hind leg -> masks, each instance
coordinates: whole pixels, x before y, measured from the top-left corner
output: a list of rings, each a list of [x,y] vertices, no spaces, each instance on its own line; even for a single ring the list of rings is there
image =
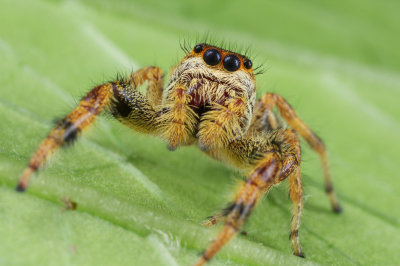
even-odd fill
[[[317,152],[320,158],[321,163],[324,175],[325,183],[325,189],[329,197],[331,205],[333,210],[338,213],[342,211],[342,209],[339,203],[333,188],[331,175],[329,167],[328,155],[324,144],[320,138],[298,117],[296,113],[293,109],[286,101],[282,96],[275,94],[271,93],[267,93],[261,97],[258,105],[259,107],[259,114],[270,114],[274,106],[276,106],[283,118],[289,125],[292,128],[301,136],[306,140],[313,150]],[[255,125],[260,125],[259,121],[262,121],[262,119],[253,120]]]
[[[289,177],[290,187],[290,197],[293,203],[293,208],[292,221],[290,233],[290,239],[292,243],[292,247],[294,254],[301,257],[305,257],[300,245],[299,234],[301,216],[303,209],[303,193],[301,175],[301,170],[299,166]]]

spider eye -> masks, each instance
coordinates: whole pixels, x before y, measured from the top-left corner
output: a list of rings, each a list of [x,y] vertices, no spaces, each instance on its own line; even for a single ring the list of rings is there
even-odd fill
[[[221,55],[219,51],[215,49],[209,49],[204,53],[203,57],[204,61],[209,65],[213,66],[218,64],[221,60]]]
[[[250,69],[252,68],[252,61],[251,60],[246,58],[246,60],[245,58],[243,65],[244,63],[245,68]]]
[[[239,69],[241,64],[240,60],[236,55],[230,54],[224,57],[223,64],[226,70],[233,72]]]
[[[197,44],[194,48],[194,52],[196,53],[200,53],[203,49],[203,45],[201,44]]]

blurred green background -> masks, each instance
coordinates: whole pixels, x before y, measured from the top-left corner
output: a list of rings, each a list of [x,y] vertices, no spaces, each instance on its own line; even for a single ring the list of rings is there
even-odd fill
[[[73,108],[81,96],[93,86],[144,66],[157,65],[166,70],[178,62],[183,53],[178,44],[184,39],[193,42],[205,33],[244,49],[251,47],[251,57],[256,65],[262,64],[267,72],[257,77],[258,95],[271,91],[284,95],[302,118],[326,141],[330,156],[335,188],[344,208],[343,215],[333,215],[323,188],[323,179],[317,156],[303,142],[303,171],[306,200],[300,236],[307,259],[293,257],[288,239],[291,214],[291,205],[286,182],[271,191],[254,212],[244,229],[248,236],[237,236],[210,264],[215,265],[290,265],[317,264],[360,265],[394,265],[399,263],[400,223],[399,135],[400,131],[400,68],[399,1],[212,1],[98,0],[64,1],[50,0],[24,1],[0,0],[0,265],[187,265],[192,264],[217,233],[220,227],[208,229],[198,225],[208,216],[225,206],[238,179],[243,178],[236,171],[208,158],[194,147],[183,148],[171,154],[160,140],[138,134],[103,116],[77,144],[58,153],[45,170],[35,176],[28,191],[17,195],[14,188],[20,174],[34,151],[50,129],[55,118],[60,118]],[[63,211],[62,197],[68,197],[79,204],[76,211]]]

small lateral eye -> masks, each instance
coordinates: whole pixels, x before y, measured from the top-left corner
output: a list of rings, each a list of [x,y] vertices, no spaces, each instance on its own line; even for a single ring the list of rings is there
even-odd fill
[[[224,57],[223,64],[226,70],[233,72],[239,69],[241,64],[240,60],[236,55],[230,54]]]
[[[219,51],[215,49],[208,49],[208,50],[204,52],[203,57],[204,61],[209,65],[214,66],[218,64],[221,60],[221,55]]]
[[[246,58],[243,63],[246,69],[251,69],[252,67],[252,61],[251,60]]]
[[[201,53],[199,52],[203,51],[203,45],[201,44],[197,44],[194,48],[194,52],[197,53]]]

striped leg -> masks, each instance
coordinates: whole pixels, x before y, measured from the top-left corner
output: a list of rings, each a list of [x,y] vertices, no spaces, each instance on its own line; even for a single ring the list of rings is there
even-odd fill
[[[302,210],[303,210],[303,193],[302,184],[300,162],[301,164],[301,153],[299,140],[295,131],[287,129],[283,134],[286,141],[289,145],[290,149],[285,152],[285,156],[283,158],[283,165],[279,179],[282,180],[289,178],[290,186],[290,197],[293,203],[293,210],[291,228],[290,235],[290,239],[292,243],[293,254],[300,257],[304,258],[304,254],[302,251],[298,234],[299,234]]]
[[[53,152],[59,147],[65,144],[73,142],[77,137],[79,132],[81,132],[94,122],[95,116],[99,114],[104,108],[110,104],[110,99],[112,91],[112,84],[108,83],[94,88],[83,98],[77,108],[59,122],[51,131],[41,144],[32,157],[27,168],[23,172],[18,184],[16,190],[21,192],[26,189],[31,175],[42,165],[47,161]]]
[[[266,134],[262,134],[256,137],[252,136],[239,140],[234,141],[228,146],[227,155],[239,168],[245,168],[253,164],[252,170],[245,183],[240,186],[233,202],[228,208],[212,217],[202,225],[210,226],[218,222],[221,218],[225,216],[225,225],[215,241],[212,244],[203,254],[202,258],[198,261],[196,265],[201,265],[210,259],[234,236],[244,223],[246,219],[250,214],[255,205],[263,195],[267,193],[272,186],[281,182],[287,178],[297,178],[297,186],[291,182],[292,194],[292,200],[296,202],[296,208],[293,214],[294,218],[292,224],[293,232],[299,230],[301,214],[302,201],[300,173],[301,153],[299,140],[294,130],[284,129],[279,129]],[[297,236],[292,240],[293,251],[295,255],[302,256],[300,244]]]
[[[277,94],[267,93],[261,97],[260,102],[264,106],[265,112],[270,112],[275,105],[281,114],[283,118],[289,125],[292,128],[305,139],[308,143],[319,155],[321,162],[325,180],[325,188],[330,200],[333,210],[338,213],[342,211],[342,209],[338,201],[333,189],[331,174],[329,168],[328,155],[325,146],[322,141],[318,137],[297,115],[290,105],[286,101],[284,98]]]
[[[135,86],[139,86],[148,80],[146,97],[151,105],[154,106],[161,104],[163,91],[163,71],[157,67],[151,66],[139,70],[131,75],[131,79],[135,84]]]
[[[242,226],[256,204],[259,200],[274,184],[279,183],[278,178],[281,168],[281,161],[278,155],[274,152],[270,152],[265,155],[264,159],[262,159],[251,173],[245,183],[242,184],[237,192],[233,203],[227,210],[227,214],[224,227],[212,244],[206,249],[201,258],[195,265],[202,265],[213,257],[238,231]]]
[[[281,126],[275,115],[272,110],[273,106],[274,105],[268,104],[270,105],[265,105],[260,99],[256,105],[254,111],[253,117],[250,128],[249,129],[249,133],[252,134],[252,132],[256,132],[272,130],[276,129]]]
[[[290,238],[292,245],[293,253],[296,255],[304,258],[305,256],[301,249],[299,237],[299,232],[301,216],[303,208],[303,192],[301,178],[301,170],[299,166],[289,177],[290,187],[290,197],[293,203],[293,212],[291,228],[290,234]]]
[[[101,85],[94,88],[82,99],[77,107],[68,115],[64,118],[52,129],[47,137],[42,142],[30,160],[28,166],[23,172],[17,185],[16,190],[22,192],[27,188],[30,178],[35,171],[46,162],[56,149],[74,141],[78,136],[82,132],[94,122],[96,117],[103,111],[107,111],[113,114],[117,119],[133,128],[143,132],[150,133],[154,131],[156,127],[155,122],[158,115],[149,102],[135,87],[149,79],[149,90],[154,91],[159,90],[160,83],[163,84],[158,79],[162,78],[162,74],[159,69],[150,67],[138,71],[132,74],[131,77],[125,80],[112,82]],[[156,101],[158,96],[156,95],[152,98]]]

